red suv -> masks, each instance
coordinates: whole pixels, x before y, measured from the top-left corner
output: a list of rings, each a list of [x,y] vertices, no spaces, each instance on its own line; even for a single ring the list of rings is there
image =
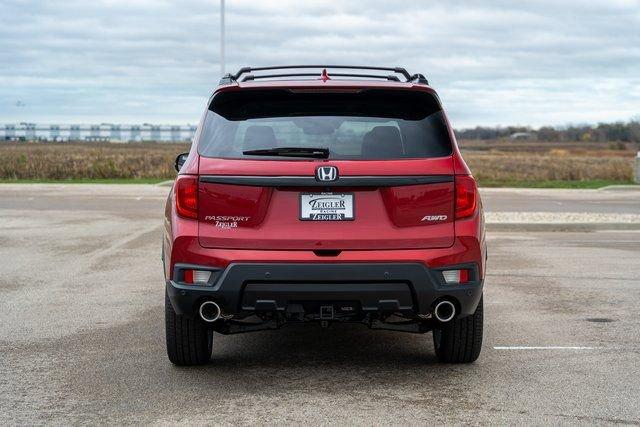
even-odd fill
[[[323,328],[337,322],[359,322],[371,328],[418,333],[432,332],[436,355],[441,362],[466,363],[476,360],[481,350],[483,325],[482,297],[486,252],[482,206],[475,182],[456,145],[454,134],[435,92],[421,74],[412,75],[403,68],[341,66],[280,66],[242,69],[234,75],[226,75],[209,100],[189,153],[177,157],[178,176],[166,204],[163,258],[166,281],[166,339],[169,361],[179,365],[204,364],[211,358],[213,332],[224,334],[276,329],[291,323],[318,322]]]

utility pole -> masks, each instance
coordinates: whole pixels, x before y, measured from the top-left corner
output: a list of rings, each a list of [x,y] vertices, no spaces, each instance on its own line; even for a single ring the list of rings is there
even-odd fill
[[[220,0],[220,59],[221,75],[225,75],[225,0]]]

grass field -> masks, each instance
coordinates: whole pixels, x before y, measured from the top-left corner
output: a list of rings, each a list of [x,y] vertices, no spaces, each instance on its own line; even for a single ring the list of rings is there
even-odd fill
[[[481,185],[488,186],[595,188],[607,185],[632,183],[636,148],[634,144],[608,143],[575,143],[492,141],[461,141],[460,145],[464,158]]]
[[[169,179],[175,177],[174,161],[177,154],[188,151],[189,144],[151,143],[133,143],[125,144],[103,143],[0,143],[0,180],[76,181],[81,180],[111,180],[115,179],[132,180],[158,180]]]
[[[593,188],[615,184],[627,184],[633,181],[634,159],[637,147],[630,144],[588,143],[517,142],[505,141],[460,141],[460,148],[474,175],[483,186]],[[154,143],[136,143],[122,144],[100,143],[22,143],[0,143],[0,182],[85,182],[154,183],[175,177],[173,163],[176,155],[189,149],[188,144]]]

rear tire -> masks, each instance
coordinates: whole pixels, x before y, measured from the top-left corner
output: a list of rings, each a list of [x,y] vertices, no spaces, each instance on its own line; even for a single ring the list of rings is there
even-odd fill
[[[443,324],[437,329],[433,329],[433,339],[436,354],[440,362],[447,363],[470,363],[475,361],[478,357],[480,353],[482,345],[483,329],[483,299],[482,296],[475,311],[472,315],[463,318],[459,318]]]
[[[165,291],[165,314],[166,342],[168,358],[173,364],[181,366],[201,365],[209,362],[211,357],[212,347],[212,331],[206,328],[203,322],[198,317],[190,318],[176,314],[171,303],[168,296]]]

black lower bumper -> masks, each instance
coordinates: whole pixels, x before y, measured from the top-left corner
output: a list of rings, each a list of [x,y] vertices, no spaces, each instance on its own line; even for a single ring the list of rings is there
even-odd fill
[[[450,266],[446,269],[465,268],[472,272],[469,283],[454,285],[446,285],[439,269],[430,269],[419,263],[233,263],[216,276],[216,281],[209,286],[196,286],[167,280],[167,291],[174,309],[178,314],[192,316],[196,314],[201,303],[206,300],[215,300],[226,315],[267,311],[284,311],[293,304],[302,305],[309,303],[336,302],[352,310],[360,310],[364,312],[411,312],[417,314],[430,314],[436,301],[446,297],[456,302],[460,316],[470,315],[474,312],[481,297],[483,284],[479,277],[477,265],[473,263]],[[176,270],[180,269],[181,265],[176,265]]]

